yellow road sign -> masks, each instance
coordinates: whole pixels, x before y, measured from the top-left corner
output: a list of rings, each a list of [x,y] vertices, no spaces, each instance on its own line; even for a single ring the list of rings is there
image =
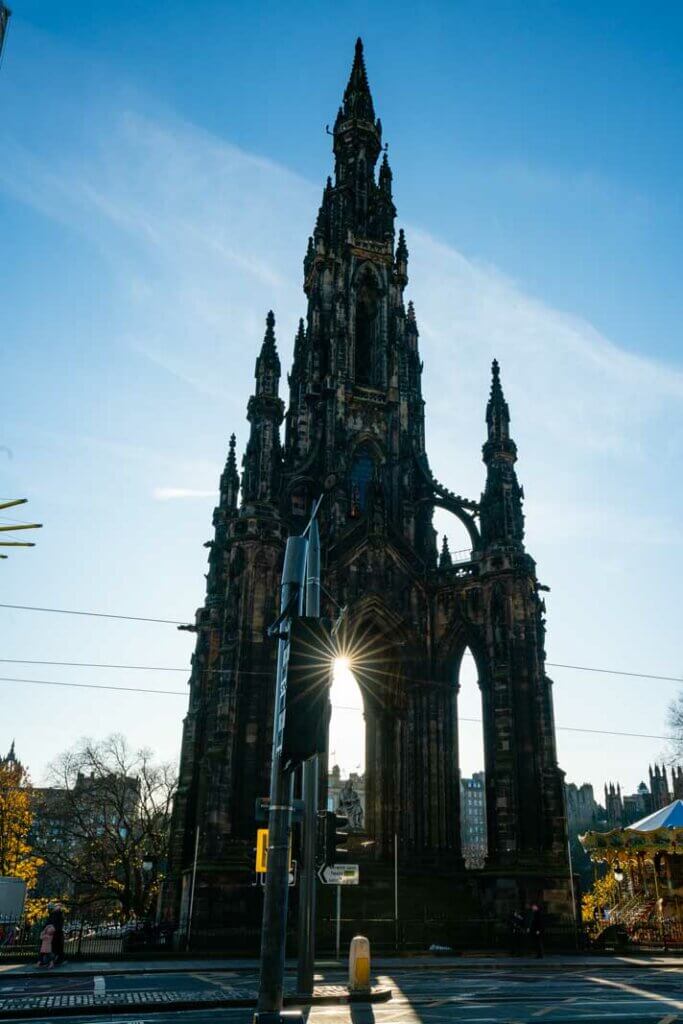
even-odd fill
[[[267,870],[268,829],[257,829],[256,865],[255,870],[257,874],[265,874]]]
[[[258,875],[267,873],[268,846],[268,837],[269,833],[267,828],[259,828],[257,832],[256,856],[255,871]],[[289,871],[292,872],[292,840],[290,834],[289,851]]]

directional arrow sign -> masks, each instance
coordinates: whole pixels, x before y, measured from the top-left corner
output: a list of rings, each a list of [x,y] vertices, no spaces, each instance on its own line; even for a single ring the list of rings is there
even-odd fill
[[[332,885],[359,885],[359,864],[340,864],[338,865],[323,865],[318,872],[318,877],[323,884]]]

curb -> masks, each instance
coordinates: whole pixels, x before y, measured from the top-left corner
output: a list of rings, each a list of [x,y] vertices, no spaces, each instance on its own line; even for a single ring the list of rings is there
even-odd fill
[[[109,997],[93,997],[92,1005],[77,1001],[74,1005],[54,1005],[54,997],[41,997],[53,1005],[0,1009],[0,1020],[34,1019],[41,1020],[45,1018],[121,1014],[174,1012],[201,1009],[234,1008],[255,1008],[257,1001],[256,994],[251,992],[229,997],[208,992],[204,997],[198,993],[180,993],[171,994],[168,999],[159,999],[158,993],[150,993],[151,999],[126,1000]],[[375,988],[369,993],[321,993],[310,997],[300,996],[295,993],[285,994],[283,1001],[284,1006],[333,1005],[346,1005],[352,1003],[371,1003],[386,1002],[392,998],[392,990],[387,988]],[[31,999],[31,997],[16,997],[20,999]],[[75,996],[76,1000],[84,998]]]
[[[444,971],[536,970],[540,968],[571,971],[590,969],[599,965],[601,969],[620,969],[626,966],[624,958],[605,954],[596,954],[591,957],[579,957],[555,962],[549,957],[529,960],[525,958],[507,957],[482,959],[465,957],[443,958],[438,963],[422,961],[418,958],[383,964],[381,957],[373,960],[372,965],[375,972],[424,970],[437,972]],[[151,975],[178,974],[194,972],[209,973],[258,973],[258,965],[224,964],[189,964],[180,960],[174,964],[155,965],[151,963],[146,966],[139,962],[101,963],[91,961],[87,967],[54,972],[53,977],[77,978],[90,977],[95,975],[112,976],[143,974]],[[683,966],[683,957],[664,953],[658,961],[625,954],[628,967],[636,970]],[[4,979],[30,978],[44,976],[46,972],[35,969],[28,971],[0,970],[0,998]],[[347,963],[340,961],[316,961],[315,968],[319,971],[347,970]],[[285,973],[296,972],[296,964],[285,965]],[[33,965],[17,963],[5,967],[25,967]]]

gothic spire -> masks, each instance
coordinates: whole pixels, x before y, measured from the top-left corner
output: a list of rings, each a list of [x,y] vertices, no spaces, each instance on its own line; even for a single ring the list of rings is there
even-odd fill
[[[220,503],[221,507],[228,511],[234,511],[237,506],[237,500],[239,489],[239,475],[237,470],[236,453],[236,437],[233,432],[230,437],[229,446],[229,450],[226,462],[220,481]]]
[[[357,117],[367,121],[374,121],[375,117],[373,103],[371,95],[365,65],[362,39],[358,37],[356,43],[353,63],[348,83],[343,97],[343,111],[345,118]]]
[[[517,458],[516,446],[509,433],[510,414],[500,380],[500,367],[495,358],[492,364],[492,375],[490,395],[486,410],[487,440],[483,447],[483,459],[487,467],[487,481],[481,504],[481,519],[482,539],[485,545],[496,543],[522,545],[524,534],[524,517],[522,509],[523,491],[518,482],[514,466]]]
[[[281,367],[277,350],[274,330],[275,320],[272,310],[267,313],[266,324],[266,329],[260,353],[256,361],[255,376],[257,382],[256,395],[266,395],[277,396]]]
[[[408,279],[408,274],[407,270],[409,253],[407,247],[404,229],[400,228],[399,233],[395,256],[395,269],[401,288],[406,286]],[[412,311],[412,318],[414,322],[414,311],[412,301],[409,304],[409,319]]]
[[[392,185],[393,175],[388,160],[388,156],[386,150],[385,150],[379,172],[379,187],[390,199],[392,195]]]
[[[256,391],[248,402],[247,417],[251,426],[249,439],[243,460],[242,493],[242,504],[247,505],[257,502],[276,502],[281,469],[281,449],[279,429],[284,413],[284,405],[279,396],[279,385],[281,368],[275,340],[275,319],[272,310],[267,313],[265,335],[255,367]]]
[[[444,534],[439,562],[439,569],[447,569],[452,567],[452,559],[449,548],[447,536]]]
[[[510,442],[509,433],[509,424],[510,420],[508,404],[505,400],[500,379],[500,370],[498,362],[495,358],[492,364],[492,377],[490,395],[486,413],[486,419],[488,431],[488,440],[492,443],[501,443]]]

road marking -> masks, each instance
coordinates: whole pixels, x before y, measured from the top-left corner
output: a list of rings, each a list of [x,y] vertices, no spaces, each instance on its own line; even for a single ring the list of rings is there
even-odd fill
[[[677,1000],[623,983],[587,975],[587,980],[600,985],[607,986],[619,989],[632,995],[666,1004],[678,1010],[683,1010],[683,1001]]]
[[[93,980],[94,980],[94,995],[104,995],[106,992],[106,985],[104,976],[95,976]]]

